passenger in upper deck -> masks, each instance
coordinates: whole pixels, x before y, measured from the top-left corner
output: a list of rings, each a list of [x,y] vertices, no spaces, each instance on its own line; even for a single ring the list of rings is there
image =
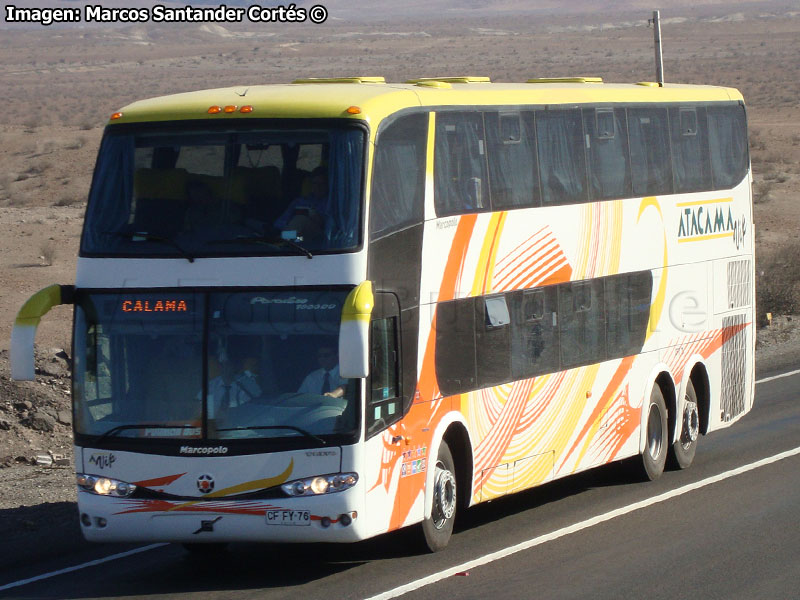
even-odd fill
[[[328,168],[324,166],[319,166],[312,171],[310,179],[311,187],[310,194],[296,198],[289,205],[274,224],[277,229],[284,231],[296,231],[298,236],[306,240],[323,238],[330,215],[330,208],[328,182]]]

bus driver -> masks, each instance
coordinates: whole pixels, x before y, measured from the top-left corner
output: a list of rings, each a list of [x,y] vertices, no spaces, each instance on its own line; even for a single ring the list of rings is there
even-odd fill
[[[298,389],[298,393],[320,394],[331,397],[339,398],[344,395],[347,381],[339,376],[339,370],[337,353],[335,347],[329,344],[322,344],[317,351],[317,359],[320,367],[307,375]]]

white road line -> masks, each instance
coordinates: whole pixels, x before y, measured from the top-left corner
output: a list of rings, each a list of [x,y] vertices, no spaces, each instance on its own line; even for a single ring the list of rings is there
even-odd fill
[[[796,370],[761,379],[756,381],[755,383],[758,384],[778,379],[791,376],[800,373],[800,369]]]
[[[727,472],[626,507],[593,518],[485,556],[475,560],[380,594],[366,600],[379,600],[393,598],[433,583],[456,573],[485,564],[515,553],[581,530],[617,517],[722,480],[800,453],[800,447],[786,452]],[[119,559],[158,548],[169,544],[157,543],[85,563],[0,586],[1,591]],[[793,371],[757,380],[756,384],[794,375],[800,373],[799,369]]]
[[[800,446],[791,450],[769,457],[676,489],[591,518],[483,556],[398,587],[369,598],[366,600],[385,600],[398,597],[465,571],[502,559],[514,554],[580,531],[636,511],[747,472],[800,454]]]
[[[85,568],[98,565],[115,560],[169,545],[165,543],[157,543],[128,551],[108,556],[81,564],[36,576],[31,578],[14,582],[0,586],[0,591],[2,591],[32,583],[56,576],[76,571]]]

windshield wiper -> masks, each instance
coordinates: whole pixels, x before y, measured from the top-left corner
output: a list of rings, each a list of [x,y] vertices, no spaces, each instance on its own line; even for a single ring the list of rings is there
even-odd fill
[[[273,430],[288,429],[299,433],[305,437],[316,440],[322,445],[327,445],[327,442],[323,439],[313,434],[302,428],[291,425],[266,425],[264,426],[250,426],[229,428],[217,429],[216,432],[231,431],[267,430]]]
[[[191,263],[196,259],[191,255],[173,239],[168,237],[158,235],[145,232],[105,232],[106,234],[119,236],[133,241],[136,238],[141,238],[150,241],[160,242],[168,245],[177,250],[185,258]]]
[[[227,244],[240,242],[247,243],[253,243],[269,245],[275,247],[288,246],[294,249],[299,253],[304,255],[309,259],[313,259],[313,254],[307,249],[294,241],[278,237],[258,236],[242,237],[210,241],[209,244]]]
[[[199,428],[199,427],[192,425],[175,425],[153,424],[131,424],[127,425],[121,425],[113,427],[99,436],[95,443],[99,443],[103,441],[107,438],[116,436],[119,433],[123,431],[135,429],[184,429],[188,427]]]

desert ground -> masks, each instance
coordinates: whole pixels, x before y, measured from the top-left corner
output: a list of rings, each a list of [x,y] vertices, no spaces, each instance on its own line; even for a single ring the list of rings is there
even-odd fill
[[[48,526],[30,511],[43,503],[69,503],[75,500],[69,404],[70,309],[58,307],[42,321],[37,338],[39,380],[20,384],[9,379],[8,347],[15,312],[30,295],[50,283],[72,283],[86,199],[103,126],[111,113],[135,99],[198,89],[234,85],[287,82],[302,76],[382,75],[389,81],[440,75],[484,75],[501,82],[551,76],[593,75],[610,82],[631,82],[654,79],[652,32],[645,24],[652,11],[641,2],[609,3],[586,14],[552,14],[549,3],[506,2],[475,7],[382,16],[379,9],[351,11],[344,2],[332,2],[326,24],[216,24],[32,27],[0,28],[0,261],[0,468],[0,516],[0,535],[25,535]],[[741,3],[680,3],[662,14],[665,79],[670,82],[716,84],[740,88],[748,105],[754,184],[761,312],[774,311],[777,320],[760,333],[759,369],[795,362],[800,341],[794,327],[800,267],[797,263],[800,202],[800,8],[795,1]],[[48,455],[63,466],[34,466],[36,455]],[[57,504],[68,507],[68,518],[78,519],[70,504]]]

